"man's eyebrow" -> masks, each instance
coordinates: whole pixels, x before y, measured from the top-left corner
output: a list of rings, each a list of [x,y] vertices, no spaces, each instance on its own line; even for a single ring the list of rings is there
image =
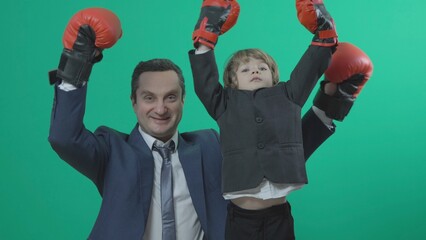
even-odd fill
[[[172,90],[168,92],[167,91],[165,95],[176,94],[176,96],[179,92],[179,90],[175,89]]]
[[[165,93],[165,95],[176,94],[180,93],[179,92],[179,90],[177,89],[173,89]],[[140,95],[145,95],[149,94],[154,95],[156,94],[148,90],[141,90]]]
[[[141,90],[140,93],[140,95],[153,94],[151,91],[145,90]]]

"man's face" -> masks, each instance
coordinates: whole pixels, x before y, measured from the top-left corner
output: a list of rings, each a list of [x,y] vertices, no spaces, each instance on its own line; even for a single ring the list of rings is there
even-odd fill
[[[272,73],[268,65],[264,61],[250,57],[248,62],[240,64],[238,68],[236,73],[237,81],[237,88],[241,90],[255,90],[261,88],[273,87]]]
[[[135,99],[132,99],[133,103],[133,108],[138,120],[140,126],[146,133],[164,142],[168,141],[176,131],[182,116],[184,101],[182,95],[182,90],[179,84],[179,78],[175,71],[154,72],[144,72],[139,77],[139,85],[136,91]]]

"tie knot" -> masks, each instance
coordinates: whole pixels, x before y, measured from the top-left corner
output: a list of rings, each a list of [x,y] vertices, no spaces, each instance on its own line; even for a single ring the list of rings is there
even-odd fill
[[[163,161],[169,162],[171,153],[175,150],[175,145],[174,141],[170,141],[169,144],[166,144],[162,145],[157,141],[155,141],[153,146],[153,150],[158,152],[163,159]]]

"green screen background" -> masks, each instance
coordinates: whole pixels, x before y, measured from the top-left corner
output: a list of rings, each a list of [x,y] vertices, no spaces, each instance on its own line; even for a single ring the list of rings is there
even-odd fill
[[[154,58],[169,58],[181,66],[186,77],[187,93],[183,118],[179,128],[181,132],[204,128],[217,128],[194,94],[187,52],[192,47],[191,36],[194,24],[198,17],[201,1],[149,1],[143,0],[111,1],[78,0],[70,1],[17,1],[7,0],[2,2],[0,18],[2,33],[0,39],[1,59],[0,130],[0,239],[85,239],[90,232],[100,207],[101,199],[92,183],[57,157],[47,140],[54,88],[48,85],[47,72],[57,67],[62,48],[61,38],[67,22],[75,12],[84,8],[97,6],[111,9],[120,17],[124,33],[122,39],[111,49],[104,51],[104,60],[94,67],[89,85],[85,123],[87,128],[93,130],[100,125],[106,125],[124,132],[130,132],[136,121],[129,98],[131,72],[138,61]],[[337,132],[308,160],[309,185],[289,196],[293,209],[297,239],[369,240],[378,239],[426,239],[426,160],[425,95],[426,81],[425,48],[426,36],[424,14],[426,3],[422,0],[403,1],[363,0],[354,1],[328,0],[326,4],[337,25],[339,40],[354,43],[368,54],[374,63],[374,73],[357,100],[349,116],[342,122],[337,122]],[[256,1],[240,0],[241,12],[238,24],[221,38],[216,49],[217,62],[221,70],[229,55],[239,49],[257,47],[271,54],[279,64],[282,80],[287,80],[291,71],[310,42],[311,34],[302,27],[297,20],[293,1]],[[313,93],[304,110],[311,106]]]

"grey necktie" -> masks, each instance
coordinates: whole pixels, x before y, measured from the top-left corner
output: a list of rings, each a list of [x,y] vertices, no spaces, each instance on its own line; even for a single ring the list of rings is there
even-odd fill
[[[161,196],[162,227],[162,240],[176,240],[175,219],[173,199],[173,180],[171,158],[171,153],[174,149],[175,145],[173,141],[170,142],[168,146],[159,146],[158,141],[156,141],[153,146],[153,150],[159,153],[163,159],[161,170],[161,184],[160,188]]]

